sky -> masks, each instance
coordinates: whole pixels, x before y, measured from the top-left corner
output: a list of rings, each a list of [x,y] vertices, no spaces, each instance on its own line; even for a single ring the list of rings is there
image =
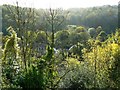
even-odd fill
[[[0,1],[0,5],[7,4],[8,4],[17,5],[15,4],[16,2],[17,1],[18,1],[20,6],[24,7],[28,7],[41,8],[45,8],[43,9],[50,8],[62,8],[66,9],[71,8],[81,8],[81,7],[83,8],[96,6],[109,5],[118,5],[118,3],[120,0],[2,0]]]

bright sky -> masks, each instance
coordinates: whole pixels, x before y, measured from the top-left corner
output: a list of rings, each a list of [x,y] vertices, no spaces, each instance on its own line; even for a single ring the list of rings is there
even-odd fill
[[[19,1],[19,5],[25,7],[23,6],[28,7],[43,8],[51,8],[49,7],[54,8],[64,8],[65,9],[70,8],[74,8],[87,7],[100,6],[105,5],[109,5],[107,4],[112,5],[118,5],[118,3],[120,0],[1,0],[0,3],[0,5],[5,4],[11,4],[16,5],[15,2],[18,1]]]

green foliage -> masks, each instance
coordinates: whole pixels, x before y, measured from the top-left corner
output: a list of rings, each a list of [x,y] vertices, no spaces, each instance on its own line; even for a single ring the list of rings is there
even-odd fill
[[[18,82],[17,80],[18,84],[19,86],[20,84],[20,87],[23,87],[21,88],[29,90],[34,89],[39,89],[44,90],[45,86],[45,83],[43,71],[38,69],[37,67],[33,66],[31,66],[28,70],[27,72],[24,72],[17,78]]]
[[[73,29],[74,30],[70,30],[69,41],[70,39],[70,44],[73,45],[79,43],[77,42],[84,44],[90,37],[90,35],[85,28],[86,27],[79,26],[78,27],[77,26],[75,30]]]
[[[120,72],[119,74],[120,70],[120,43],[119,45],[120,41],[120,34],[119,29],[111,39],[113,40],[113,44],[111,45],[112,49],[113,56],[114,58],[114,62],[112,64],[112,68],[110,70],[110,79],[115,83],[115,87],[120,88]]]
[[[68,25],[80,25],[88,27],[95,27],[95,28],[99,26],[99,25],[102,26],[102,27],[105,31],[107,33],[112,33],[114,30],[114,33],[117,26],[118,19],[117,15],[118,15],[117,9],[118,11],[118,6],[114,6],[106,5],[105,6],[99,7],[83,8],[72,8],[67,10],[70,11],[68,22]]]
[[[97,39],[100,40],[102,42],[104,42],[107,38],[107,34],[103,31],[102,31],[98,34]]]
[[[100,26],[99,25],[96,29],[97,33],[97,35],[102,31],[103,31],[102,27]]]
[[[102,45],[96,44],[96,41],[91,44],[92,45],[91,50],[90,52],[84,52],[83,56],[85,61],[87,64],[87,69],[88,69],[94,74],[93,83],[94,83],[93,86],[95,87],[104,88],[108,87],[115,88],[119,88],[119,77],[120,77],[118,73],[119,73],[119,46],[118,44],[114,42],[115,38],[114,37],[110,37],[105,43],[102,43]],[[119,36],[116,37],[119,38]],[[118,39],[117,40],[118,42]]]
[[[2,38],[3,42],[3,46],[0,46],[0,50],[2,53],[2,87],[5,88],[29,89],[52,90],[61,88],[74,89],[99,88],[99,89],[103,88],[107,89],[112,88],[120,88],[120,33],[119,28],[115,34],[108,35],[107,33],[111,33],[116,26],[116,23],[114,22],[108,24],[112,20],[116,21],[116,6],[108,6],[98,7],[83,9],[69,9],[72,11],[69,15],[69,20],[63,16],[66,10],[61,13],[61,10],[53,9],[47,10],[45,16],[41,15],[44,10],[39,10],[29,8],[20,8],[19,6],[13,7],[15,6],[8,6],[9,7],[16,11],[11,15],[7,8],[6,9],[7,5],[3,5],[3,34],[8,34]],[[69,26],[62,22],[67,19]],[[34,17],[33,19],[33,11],[35,10]],[[66,30],[61,30],[62,27]],[[41,16],[43,19],[45,20],[41,20]],[[70,25],[74,23],[76,25]],[[9,25],[13,25],[10,28]],[[90,27],[96,27],[94,28],[88,28]],[[7,31],[6,30],[7,26],[8,27]],[[67,26],[67,28],[64,27]],[[107,24],[106,23],[107,20]]]
[[[58,28],[55,31],[55,32],[59,30],[63,29],[68,25],[81,25],[87,27],[98,27],[100,25],[102,26],[106,33],[110,33],[115,32],[116,26],[117,28],[118,14],[118,7],[116,6],[111,6],[107,5],[109,6],[98,7],[88,8],[79,8],[64,10],[60,10],[58,14],[59,14],[57,18],[56,16],[55,26]],[[24,9],[19,7],[19,17],[22,17],[20,23],[21,21],[21,28],[24,23],[30,29],[36,30],[43,29],[45,25],[45,15],[42,13],[46,10],[42,9],[38,9],[24,8]],[[6,32],[7,26],[8,28],[10,24],[11,25],[15,28],[19,28],[17,26],[17,23],[14,23],[18,20],[13,18],[15,17],[13,16],[17,17],[17,15],[13,15],[17,12],[17,7],[16,7],[9,5],[3,5],[2,8],[3,23],[2,30],[4,35],[9,34]],[[66,18],[64,18],[65,21],[66,19],[66,22],[63,22],[62,25],[57,27],[58,22],[57,22],[59,18],[60,23],[63,19],[63,17],[64,16],[66,12],[70,11],[68,12],[70,12],[68,17]],[[46,29],[50,31],[50,25],[47,25]],[[29,19],[26,18],[29,18],[33,20],[29,21]],[[34,26],[33,24],[34,21]],[[47,11],[49,11],[48,9]],[[34,16],[33,14],[34,12]],[[15,13],[12,13],[13,12]],[[62,12],[64,13],[61,13]],[[48,16],[48,13],[47,14]]]
[[[97,35],[97,33],[95,29],[96,28],[89,28],[88,31],[92,39],[93,37],[95,39]]]
[[[86,32],[85,28],[81,26],[80,26],[75,29],[75,33]]]
[[[58,48],[68,48],[70,43],[69,40],[70,42],[69,37],[69,32],[66,30],[62,31],[59,31],[55,33],[55,47]]]
[[[17,71],[19,67],[19,59],[20,61],[19,56],[19,51],[18,40],[16,32],[15,32],[11,26],[10,28],[9,26],[8,31],[10,34],[10,36],[8,36],[7,41],[6,41],[4,46],[2,59],[3,69],[3,76],[4,80],[3,78],[4,84],[8,85],[6,84],[8,84],[9,87],[12,87],[12,84],[14,84],[14,80],[17,79],[13,76],[17,75]]]

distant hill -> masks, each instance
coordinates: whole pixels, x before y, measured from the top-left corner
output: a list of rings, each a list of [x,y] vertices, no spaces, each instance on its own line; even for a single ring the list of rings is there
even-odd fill
[[[115,30],[118,26],[118,6],[113,6],[107,5],[103,6],[87,8],[71,8],[63,11],[65,12],[69,11],[69,14],[67,18],[66,19],[67,23],[65,23],[64,30],[65,26],[70,25],[79,25],[84,26],[89,28],[90,27],[95,27],[95,28],[99,26],[103,26],[102,27],[106,33],[110,33],[115,32]],[[15,27],[16,27],[16,24],[14,19],[10,11],[5,7],[10,7],[12,11],[13,8],[13,12],[15,7],[16,6],[4,5],[3,6],[0,6],[1,7],[2,7],[2,19],[3,17],[2,22],[3,25],[2,30],[5,35],[6,33],[6,28],[10,26],[11,25]],[[42,19],[44,15],[43,12],[45,10],[41,9],[34,9],[35,13],[34,18],[36,20],[35,23],[35,28],[32,29],[40,29],[41,27],[41,23],[44,23],[44,20]],[[29,26],[31,26],[30,24]],[[27,13],[27,10],[26,11]]]

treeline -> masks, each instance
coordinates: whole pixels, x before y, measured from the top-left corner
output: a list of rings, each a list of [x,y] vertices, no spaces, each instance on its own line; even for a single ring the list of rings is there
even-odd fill
[[[111,33],[116,31],[115,30],[118,24],[118,6],[113,6],[107,5],[105,6],[98,7],[84,8],[76,8],[65,10],[63,10],[63,14],[66,14],[64,13],[69,12],[67,16],[66,21],[63,25],[62,27],[64,28],[68,25],[72,25],[83,26],[88,28],[92,27],[97,28],[98,26],[102,26],[103,30],[107,33]],[[15,6],[5,5],[1,6],[2,8],[2,24],[3,22],[2,30],[4,33],[5,34],[7,33],[6,30],[7,27],[11,25],[12,26],[16,27],[16,24],[13,16],[13,12],[12,14],[11,11],[12,10],[15,11]],[[34,17],[35,22],[34,23],[35,26],[33,27],[36,29],[42,29],[43,24],[45,20],[44,19],[44,14],[42,14],[46,11],[42,9],[34,9],[34,15],[31,17]],[[24,14],[24,17],[19,16],[24,19],[26,16],[27,18],[27,13],[25,14],[24,12],[30,11],[30,8],[24,8],[25,10],[20,14]],[[30,28],[32,24],[30,24],[29,26]],[[10,10],[8,9],[12,9]],[[33,10],[32,8],[31,10]],[[22,11],[22,8],[21,9]]]
[[[93,27],[102,26],[106,33],[110,33],[114,31],[117,26],[118,20],[118,6],[114,6],[106,5],[107,6],[97,7],[88,8],[78,9],[69,9],[70,13],[71,11],[70,17],[69,24],[80,25],[82,25],[88,27]]]

